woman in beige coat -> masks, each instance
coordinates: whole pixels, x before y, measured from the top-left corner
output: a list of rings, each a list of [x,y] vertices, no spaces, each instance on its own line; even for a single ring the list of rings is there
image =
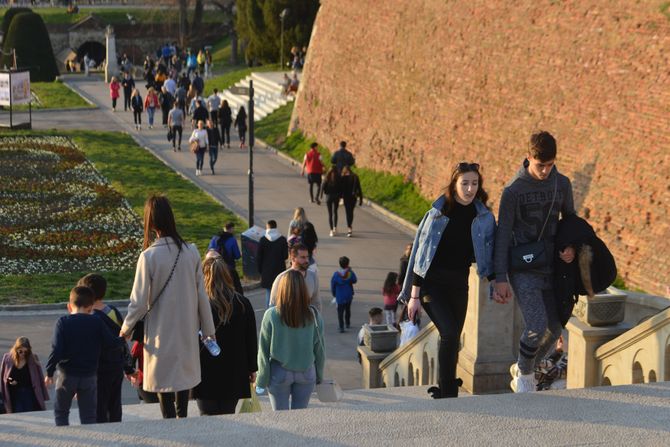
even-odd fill
[[[173,213],[168,199],[163,196],[152,195],[146,201],[144,211],[144,250],[139,257],[127,315],[121,330],[121,336],[128,338],[137,322],[144,318],[144,350],[143,387],[145,391],[158,393],[163,418],[187,417],[189,391],[201,381],[198,335],[199,330],[210,338],[215,332],[209,301],[203,285],[203,276],[199,253],[195,245],[186,243],[177,232]]]

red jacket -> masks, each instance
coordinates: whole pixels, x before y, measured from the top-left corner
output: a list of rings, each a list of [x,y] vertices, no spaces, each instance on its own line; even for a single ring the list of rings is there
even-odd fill
[[[41,366],[34,355],[27,359],[27,366],[29,370],[32,386],[36,400],[41,410],[46,410],[45,401],[49,399],[48,391],[44,382],[44,377]],[[0,378],[2,381],[0,385],[5,404],[5,409],[8,413],[12,413],[11,398],[9,390],[8,378],[14,365],[12,357],[10,353],[4,353],[0,367]]]
[[[120,83],[117,81],[113,82],[111,82],[109,86],[110,90],[110,95],[112,99],[118,99],[119,97]]]
[[[321,161],[321,155],[318,150],[314,149],[310,149],[305,155],[304,160],[306,170],[308,174],[323,174],[323,165]]]
[[[159,106],[159,102],[158,97],[154,92],[153,94],[149,94],[145,97],[144,106],[145,109],[152,108],[156,108]]]

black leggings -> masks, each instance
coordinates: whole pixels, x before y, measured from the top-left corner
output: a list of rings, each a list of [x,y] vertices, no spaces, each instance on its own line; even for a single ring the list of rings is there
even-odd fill
[[[245,128],[238,128],[238,133],[241,146],[245,144],[246,133],[247,129]]]
[[[142,121],[141,118],[142,112],[133,110],[133,114],[134,120],[135,125],[141,125]]]
[[[354,216],[354,209],[356,205],[356,197],[350,198],[346,198],[345,196],[344,200],[344,204],[346,216],[347,225],[350,229],[352,227]]]
[[[112,104],[114,109],[116,108],[117,102],[117,98],[112,98]]]
[[[236,407],[239,399],[229,400],[220,400],[200,399],[196,400],[201,416],[212,415],[235,414]]]
[[[469,268],[458,270],[446,270],[438,273],[429,271],[421,289],[422,305],[437,328],[440,335],[438,358],[439,364],[439,383],[442,390],[447,389],[454,383],[456,376],[456,369],[460,344],[460,336],[463,328],[467,310],[468,298],[468,284]]]
[[[167,125],[168,121],[168,117],[170,110],[170,108],[168,107],[163,107],[161,108],[162,112],[162,123],[165,127]]]
[[[231,124],[229,123],[222,123],[221,126],[221,132],[222,144],[225,144],[230,145],[230,130]]]
[[[329,224],[331,230],[337,227],[338,215],[339,200],[340,200],[339,196],[327,196],[327,204]]]
[[[163,418],[173,418],[177,417],[182,418],[186,418],[187,416],[189,396],[190,390],[182,390],[184,391],[162,393],[158,393],[159,404]]]

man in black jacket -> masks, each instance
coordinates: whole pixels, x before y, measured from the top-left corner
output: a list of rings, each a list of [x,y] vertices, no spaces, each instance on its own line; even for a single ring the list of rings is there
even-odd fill
[[[338,173],[342,173],[341,172],[344,166],[352,167],[355,163],[355,159],[351,152],[346,149],[347,141],[341,141],[339,149],[332,155],[331,160],[332,165],[337,168]]]
[[[275,220],[268,220],[266,227],[266,232],[265,237],[261,238],[257,254],[257,267],[258,271],[261,275],[261,287],[265,289],[266,293],[266,307],[269,307],[270,295],[272,285],[276,277],[286,269],[285,261],[288,257],[288,246],[286,238],[280,234],[277,228],[277,224]]]

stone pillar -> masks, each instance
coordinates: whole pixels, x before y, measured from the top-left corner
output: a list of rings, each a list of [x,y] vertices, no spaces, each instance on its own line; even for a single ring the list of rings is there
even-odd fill
[[[119,68],[117,62],[117,58],[115,38],[113,27],[109,25],[106,30],[106,48],[105,71],[105,82],[108,83],[111,81],[112,76],[117,76],[119,72]]]
[[[362,387],[365,389],[378,388],[382,387],[381,374],[379,368],[380,363],[391,353],[376,353],[366,346],[360,346],[356,349],[361,357],[362,375]],[[394,386],[391,384],[387,384],[387,387]]]
[[[515,362],[518,342],[515,335],[514,327],[515,309],[516,305],[513,301],[504,305],[499,304],[489,299],[489,281],[479,279],[474,265],[470,270],[469,289],[469,299],[467,315],[461,339],[461,347],[456,375],[463,380],[463,388],[474,394],[492,393],[496,392],[509,391],[509,383],[511,379],[509,372],[510,365]]]
[[[620,323],[614,326],[596,327],[592,326],[572,316],[566,327],[569,332],[567,385],[568,389],[600,386],[599,366],[595,356],[595,351],[602,345],[631,329],[631,325],[627,323]]]

